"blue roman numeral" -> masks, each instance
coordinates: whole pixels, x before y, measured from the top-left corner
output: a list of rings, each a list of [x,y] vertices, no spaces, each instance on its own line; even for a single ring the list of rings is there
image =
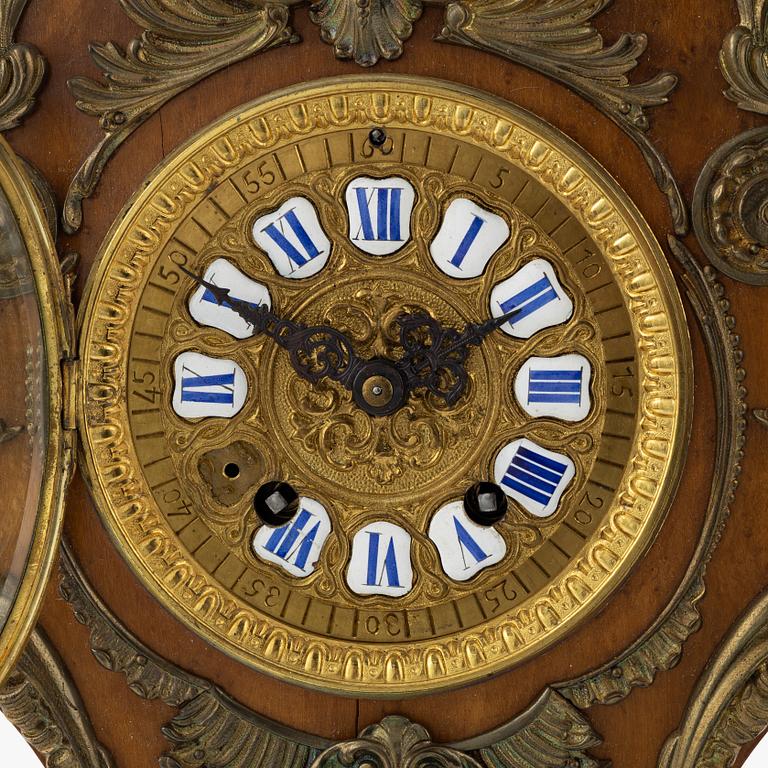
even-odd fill
[[[531,370],[529,372],[528,395],[528,403],[544,403],[581,404],[581,394],[583,369],[573,370]]]
[[[370,586],[381,586],[386,572],[387,584],[391,587],[401,587],[394,543],[394,539],[390,537],[382,567],[379,572],[379,556],[381,533],[368,531],[369,540],[368,559],[366,584]]]
[[[520,445],[511,461],[501,484],[518,492],[545,507],[554,495],[560,482],[568,468],[566,464],[559,462]]]
[[[473,220],[466,232],[454,255],[450,261],[452,265],[460,269],[463,261],[485,222],[481,217],[474,215]]]
[[[302,508],[297,516],[289,523],[276,529],[265,544],[265,548],[288,563],[292,560],[297,568],[304,570],[320,527],[320,519],[307,532],[303,531],[315,516],[306,510]]]
[[[552,285],[548,276],[544,274],[540,279],[500,304],[503,315],[515,309],[520,310],[512,322],[513,325],[554,300],[559,300],[558,294]]]
[[[183,367],[181,398],[182,402],[213,403],[234,405],[234,396],[235,372],[216,375],[199,375],[186,366]]]
[[[376,188],[358,187],[355,190],[361,225],[354,239],[370,241],[401,241],[400,220],[400,210],[402,191],[399,187],[380,187]],[[375,197],[376,225],[374,229],[372,214],[372,206]]]
[[[262,229],[285,254],[289,260],[295,264],[297,268],[302,266],[311,260],[320,255],[320,251],[309,235],[293,209],[291,209],[274,222]],[[303,253],[286,237],[286,225],[293,233],[299,242]]]
[[[465,552],[472,556],[476,562],[481,562],[489,557],[477,542],[466,529],[458,518],[455,515],[453,518],[456,532],[459,543],[465,570],[468,568]]]

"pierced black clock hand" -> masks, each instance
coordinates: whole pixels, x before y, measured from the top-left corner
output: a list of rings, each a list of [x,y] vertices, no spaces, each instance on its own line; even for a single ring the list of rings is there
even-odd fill
[[[467,347],[481,344],[483,340],[495,330],[501,327],[519,314],[521,308],[516,308],[498,318],[491,318],[481,323],[469,323],[453,345],[444,352],[448,354],[460,347]]]
[[[355,351],[351,340],[341,332],[327,325],[309,326],[279,317],[264,304],[256,305],[232,296],[229,289],[213,284],[185,268],[180,267],[186,274],[209,291],[219,305],[229,307],[254,328],[255,332],[267,335],[288,352],[293,368],[299,376],[315,384],[323,378],[328,378],[341,384],[354,392],[354,382],[359,371],[368,361],[358,356]]]
[[[519,309],[515,309],[497,318],[492,318],[481,323],[469,323],[462,332],[452,328],[445,329],[432,317],[424,313],[404,314],[397,319],[400,330],[400,343],[405,353],[397,365],[405,377],[408,390],[423,387],[436,396],[442,398],[449,405],[456,404],[468,384],[468,376],[465,365],[471,346],[478,346],[491,333],[505,324],[519,313]]]
[[[356,354],[352,341],[345,334],[327,325],[309,326],[279,317],[264,305],[256,305],[232,296],[229,289],[216,285],[181,266],[186,274],[209,291],[219,305],[229,306],[258,332],[267,335],[288,352],[293,367],[297,374],[314,384],[325,378],[336,381],[351,391],[357,405],[371,415],[389,415],[402,407],[411,391],[422,387],[445,400],[449,406],[457,402],[466,387],[468,376],[464,366],[470,346],[480,344],[485,337],[513,317],[517,311],[479,323],[468,324],[462,333],[452,329],[443,329],[437,321],[425,314],[403,315],[397,320],[401,327],[400,339],[404,352],[403,358],[396,362],[383,358],[365,359]],[[422,344],[423,328],[428,330],[430,344]]]

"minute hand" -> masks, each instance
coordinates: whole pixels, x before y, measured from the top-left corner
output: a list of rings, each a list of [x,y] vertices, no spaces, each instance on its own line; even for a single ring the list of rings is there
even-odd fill
[[[356,354],[351,340],[341,332],[327,325],[310,326],[280,317],[267,308],[265,304],[256,305],[232,296],[229,289],[213,284],[185,268],[181,267],[184,272],[213,295],[216,302],[233,310],[259,333],[269,336],[280,346],[288,351],[293,368],[299,376],[315,384],[324,377],[334,380],[351,390],[354,378],[361,365],[367,362]]]
[[[404,357],[396,364],[405,377],[409,389],[425,388],[435,396],[441,398],[449,405],[455,404],[464,392],[469,379],[465,366],[470,346],[479,344],[494,330],[502,326],[518,313],[518,308],[498,318],[493,318],[481,323],[469,323],[461,333],[453,329],[444,329],[437,321],[426,315],[404,316],[401,320],[401,345],[404,350]],[[430,344],[414,343],[411,334],[415,330],[428,333]]]
[[[465,347],[473,345],[480,345],[485,338],[491,333],[502,326],[517,315],[521,311],[518,307],[497,318],[492,318],[481,323],[468,323],[464,330],[454,342],[444,350],[439,351],[441,355],[449,355]]]

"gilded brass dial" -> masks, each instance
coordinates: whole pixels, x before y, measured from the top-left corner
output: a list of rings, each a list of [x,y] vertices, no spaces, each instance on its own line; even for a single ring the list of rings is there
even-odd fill
[[[520,662],[556,641],[606,599],[641,555],[662,522],[681,468],[689,415],[690,360],[685,321],[671,275],[653,235],[616,183],[581,150],[544,123],[507,103],[438,81],[378,77],[304,85],[245,107],[213,125],[164,162],[123,213],[105,241],[82,322],[82,428],[86,466],[106,525],[143,582],[171,611],[214,644],[250,665],[294,681],[344,693],[401,696],[464,683]],[[404,407],[382,417],[365,411],[339,382],[299,378],[285,351],[260,335],[242,337],[198,322],[190,310],[197,286],[180,268],[202,273],[221,259],[266,289],[277,314],[305,324],[327,324],[349,335],[364,358],[395,360],[402,354],[397,319],[405,312],[427,312],[442,325],[458,329],[488,319],[497,289],[535,266],[571,312],[527,335],[495,331],[467,356],[468,387],[454,406],[426,392],[411,392]],[[459,500],[476,481],[492,479],[501,454],[517,441],[538,447],[551,477],[562,459],[557,500],[540,516],[516,501],[496,529],[504,555],[465,581],[447,571],[429,527],[438,510]],[[256,555],[253,540],[260,527],[252,508],[254,490],[275,478],[289,483],[324,509],[332,525],[313,570],[296,575]],[[576,419],[532,415],[514,392],[526,361],[577,355],[589,368],[588,410]],[[366,594],[353,588],[349,576],[357,535],[382,521],[398,527],[409,538],[413,583],[401,594]],[[280,272],[258,237],[275,214],[296,200],[307,200],[329,245],[322,268],[302,278]],[[183,415],[174,401],[183,375],[177,364],[187,354],[232,361],[248,393],[232,417]],[[509,228],[478,275],[456,278],[432,252],[456,201]],[[374,188],[393,178],[414,196],[406,224],[395,223],[400,245],[377,252],[362,247],[352,225],[349,191],[361,177]],[[362,385],[362,396],[373,401],[387,393],[373,378]],[[386,131],[386,144],[370,143],[373,128]]]

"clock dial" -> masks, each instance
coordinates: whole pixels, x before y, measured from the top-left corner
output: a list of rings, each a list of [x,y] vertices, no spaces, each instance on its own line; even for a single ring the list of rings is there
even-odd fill
[[[642,553],[663,520],[682,462],[688,420],[689,350],[680,301],[657,244],[622,192],[580,149],[529,114],[488,97],[426,80],[380,78],[309,86],[244,108],[210,128],[164,163],[108,236],[82,333],[86,461],[106,524],[143,581],[172,611],[219,647],[260,669],[326,689],[374,695],[403,695],[466,682],[518,662],[554,642],[604,600]]]

